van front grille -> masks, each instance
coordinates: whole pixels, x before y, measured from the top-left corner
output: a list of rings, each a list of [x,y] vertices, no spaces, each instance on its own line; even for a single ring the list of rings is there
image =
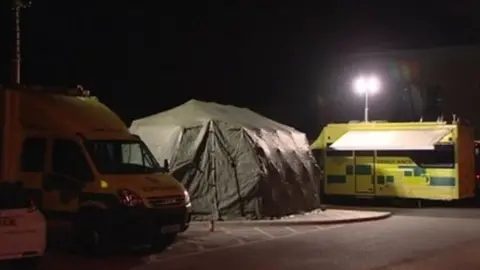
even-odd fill
[[[149,196],[148,201],[151,206],[155,208],[160,208],[164,207],[177,206],[184,205],[185,201],[183,196],[169,196],[167,197],[150,197]]]

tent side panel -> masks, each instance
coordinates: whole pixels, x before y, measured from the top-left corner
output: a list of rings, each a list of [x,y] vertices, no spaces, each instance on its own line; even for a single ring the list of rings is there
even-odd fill
[[[217,186],[217,196],[219,203],[219,208],[222,218],[229,218],[241,216],[250,218],[254,218],[258,217],[257,204],[257,177],[259,169],[258,164],[253,156],[252,148],[244,138],[242,128],[235,127],[223,122],[215,122],[213,130],[215,147],[213,147],[215,154],[213,157],[215,166],[215,175]]]
[[[283,146],[281,144],[276,133],[263,131],[260,134],[259,140],[265,142],[269,147],[268,158],[275,168],[278,173],[276,174],[271,174],[272,178],[268,185],[269,188],[273,190],[273,202],[271,206],[276,208],[270,210],[276,210],[278,216],[282,216],[297,212],[298,207],[292,199],[297,192],[296,191],[297,186],[291,181],[294,174],[290,166],[285,159],[281,150]]]
[[[208,123],[202,127],[188,128],[184,129],[181,138],[174,161],[172,163],[172,173],[176,179],[180,180],[190,193],[192,204],[192,210],[194,214],[205,215],[210,215],[215,213],[215,205],[214,192],[210,187],[210,165],[208,153],[209,153],[210,138],[208,130]]]
[[[157,161],[162,165],[166,158],[171,165],[174,161],[182,134],[183,129],[179,126],[167,126],[163,127],[159,126],[135,126],[135,128],[132,126],[129,131],[137,135],[142,139],[153,154]]]
[[[298,132],[292,132],[290,136],[292,140],[295,145],[295,152],[302,165],[304,170],[305,170],[306,174],[302,176],[302,181],[304,184],[305,189],[307,193],[307,208],[320,208],[320,181],[319,183],[320,176],[320,172],[319,167],[309,147],[309,143],[305,134]]]
[[[295,153],[293,143],[289,137],[282,131],[278,131],[272,135],[276,136],[278,144],[278,150],[285,165],[284,167],[286,172],[286,179],[289,197],[288,196],[288,200],[290,207],[290,212],[284,214],[290,214],[297,213],[301,211],[309,210],[306,204],[305,200],[307,195],[302,182],[302,166]]]

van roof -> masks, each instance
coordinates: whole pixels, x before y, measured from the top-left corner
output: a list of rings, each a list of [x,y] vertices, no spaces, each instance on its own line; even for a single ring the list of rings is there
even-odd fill
[[[72,133],[85,133],[100,132],[104,131],[109,132],[119,132],[128,133],[128,129],[122,120],[112,111],[94,97],[86,97],[70,96],[58,94],[49,94],[33,92],[14,91],[19,95],[20,109],[19,113],[22,126],[26,129],[35,130],[64,131],[66,130]]]

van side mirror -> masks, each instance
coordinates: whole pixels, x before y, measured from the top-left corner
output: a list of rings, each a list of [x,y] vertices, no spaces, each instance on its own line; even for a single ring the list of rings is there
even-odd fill
[[[166,173],[169,173],[170,172],[169,163],[167,159],[164,159],[164,162],[163,167]]]

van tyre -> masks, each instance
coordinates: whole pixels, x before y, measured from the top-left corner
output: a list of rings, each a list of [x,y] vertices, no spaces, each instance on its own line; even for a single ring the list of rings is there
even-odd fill
[[[14,266],[14,269],[23,270],[34,270],[38,269],[40,263],[41,257],[33,257],[29,258],[26,258],[16,262]]]
[[[152,239],[153,240],[151,244],[152,249],[156,251],[160,251],[165,249],[174,243],[177,237],[177,233],[171,233],[167,234],[162,234]]]
[[[77,213],[74,223],[74,228],[75,242],[78,252],[84,255],[92,257],[106,257],[111,250],[108,237],[108,227],[101,210],[91,209],[83,210]]]

